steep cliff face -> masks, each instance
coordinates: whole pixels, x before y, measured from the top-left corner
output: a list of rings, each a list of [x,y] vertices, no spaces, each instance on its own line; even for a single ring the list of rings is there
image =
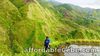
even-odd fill
[[[51,40],[51,45],[54,46],[61,42],[65,42],[66,40],[73,39],[89,39],[87,40],[94,39],[100,39],[100,19],[98,19],[99,14],[96,12],[99,10],[94,10],[93,14],[91,15],[94,16],[94,17],[88,17],[88,13],[87,12],[88,10],[78,7],[74,6],[75,5],[63,4],[58,4],[60,3],[53,4],[56,2],[50,2],[41,0],[4,0],[2,1],[0,0],[0,44],[1,44],[0,48],[0,52],[4,52],[6,53],[10,51],[11,50],[13,50],[13,52],[18,52],[22,50],[24,49],[22,48],[27,48],[31,47],[38,48],[43,47],[43,42],[46,36],[49,36]],[[82,10],[83,12],[80,11]],[[96,17],[97,18],[93,18],[95,17]],[[77,9],[78,8],[80,9]]]

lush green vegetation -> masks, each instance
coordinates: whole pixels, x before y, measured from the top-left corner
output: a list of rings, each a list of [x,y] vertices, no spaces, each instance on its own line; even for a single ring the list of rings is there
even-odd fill
[[[51,43],[50,42],[51,47],[56,47],[61,43],[63,43],[67,41],[67,40],[76,39],[76,40],[79,39],[93,40],[91,39],[99,40],[100,38],[100,12],[99,8],[98,10],[83,8],[85,9],[72,5],[68,4],[59,4],[55,2],[55,5],[54,2],[50,2],[43,0],[4,0],[0,0],[0,56],[9,56],[13,55],[18,56],[40,56],[38,55],[43,56],[48,55],[48,53],[27,53],[23,52],[26,51],[23,49],[32,47],[35,48],[44,48],[43,44],[44,42],[45,37],[48,36],[50,37]],[[89,13],[87,13],[91,10],[93,10]]]

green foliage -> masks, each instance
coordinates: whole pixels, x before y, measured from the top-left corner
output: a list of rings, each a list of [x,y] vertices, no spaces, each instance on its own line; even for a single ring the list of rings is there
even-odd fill
[[[16,0],[9,0],[18,8],[19,8],[25,5],[25,0],[20,0],[14,1]]]
[[[61,4],[63,5],[59,5],[58,8],[60,10],[66,10],[64,9],[71,11],[72,9],[72,7],[68,4]]]
[[[94,40],[100,39],[100,19],[95,18],[91,17],[87,17],[87,13],[85,12],[81,12],[76,9],[76,10],[72,8],[72,5],[66,4],[53,5],[47,1],[41,0],[33,0],[35,1],[28,0],[31,2],[26,3],[25,1],[27,0],[3,0],[2,2],[0,1],[0,33],[0,55],[3,56],[11,56],[13,52],[15,56],[48,56],[48,53],[42,53],[42,51],[39,55],[39,53],[25,53],[24,50],[26,48],[31,48],[29,47],[38,48],[44,48],[44,47],[43,43],[46,36],[49,36],[51,41],[50,45],[52,46],[50,47],[57,47],[60,43],[65,42],[68,40],[73,39],[75,40],[80,39],[89,39],[87,40],[96,39]],[[96,10],[93,15],[94,16],[96,17],[100,14],[96,14],[97,12],[97,10]],[[9,48],[10,44],[11,46],[10,42],[12,42],[12,48]],[[13,41],[10,40],[11,36],[13,36]],[[10,36],[9,33],[12,33]],[[79,9],[83,10],[82,8]],[[2,34],[1,33],[4,33],[4,35]],[[9,31],[10,30],[12,31]]]
[[[33,40],[33,38],[35,42],[34,35],[35,35],[35,31],[32,31],[32,32],[28,38],[27,41],[26,39],[24,46],[25,44],[25,48],[30,48],[32,46]]]

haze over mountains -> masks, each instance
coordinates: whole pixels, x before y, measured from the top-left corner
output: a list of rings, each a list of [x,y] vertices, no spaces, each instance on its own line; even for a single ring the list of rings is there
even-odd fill
[[[100,3],[100,1],[98,0],[85,0],[87,1],[83,0],[54,0],[57,1],[63,3],[67,3],[80,6],[80,7],[87,8],[85,7],[96,9],[100,9],[100,5],[99,7]],[[53,1],[53,0],[52,0],[52,1]]]
[[[58,43],[65,42],[71,39],[81,39],[92,40],[90,39],[99,40],[100,38],[100,10],[98,9],[82,8],[74,5],[68,4],[64,4],[57,2],[53,1],[39,0],[4,0],[0,0],[0,53],[4,53],[5,55],[6,56],[10,56],[11,52],[16,53],[20,53],[22,51],[26,48],[32,47],[37,48],[43,48],[43,46],[44,40],[46,36],[49,36],[51,40],[51,46],[54,47],[55,47],[60,44]],[[24,55],[25,54],[20,54],[16,56]]]

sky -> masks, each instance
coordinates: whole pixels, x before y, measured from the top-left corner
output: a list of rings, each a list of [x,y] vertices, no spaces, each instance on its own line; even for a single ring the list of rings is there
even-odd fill
[[[100,0],[56,0],[56,1],[64,3],[67,3],[80,6],[80,7],[84,7],[85,9],[85,7],[97,9],[100,9]]]

